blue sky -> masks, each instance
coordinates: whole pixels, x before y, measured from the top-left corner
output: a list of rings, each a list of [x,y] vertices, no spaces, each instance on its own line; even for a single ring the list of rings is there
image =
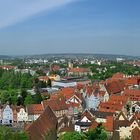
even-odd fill
[[[140,15],[139,17],[140,9],[140,0],[38,0],[0,0],[0,54],[5,55],[37,54],[56,53],[95,53],[136,55],[140,56]]]

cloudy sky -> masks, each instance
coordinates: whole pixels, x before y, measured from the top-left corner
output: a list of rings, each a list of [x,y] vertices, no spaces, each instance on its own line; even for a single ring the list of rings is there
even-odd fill
[[[0,0],[0,55],[10,55],[33,54],[60,53],[94,53],[117,54],[123,54],[140,55],[140,0]]]

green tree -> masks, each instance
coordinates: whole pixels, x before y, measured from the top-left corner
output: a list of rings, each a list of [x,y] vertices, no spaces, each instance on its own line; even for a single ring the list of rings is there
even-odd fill
[[[0,129],[0,140],[29,140],[29,136],[24,132],[15,132],[10,128],[5,126],[1,126]]]
[[[34,99],[34,103],[39,104],[40,104],[43,99],[42,98],[41,94],[40,93],[36,93],[33,98]]]
[[[4,127],[0,127],[0,140],[10,140],[12,136],[12,130],[8,127],[2,126]]]
[[[83,136],[81,136],[83,135],[77,132],[68,132],[64,134],[65,135],[60,136],[59,140],[84,140]]]
[[[99,124],[95,129],[91,129],[87,132],[85,134],[85,139],[88,140],[108,140],[108,136],[107,133],[102,125],[103,124]]]
[[[33,104],[34,102],[32,97],[29,93],[25,99],[24,104],[25,105]]]

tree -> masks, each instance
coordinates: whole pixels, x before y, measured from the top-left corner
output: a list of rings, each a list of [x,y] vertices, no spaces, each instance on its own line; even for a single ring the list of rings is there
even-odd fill
[[[108,140],[108,136],[107,133],[102,125],[103,124],[99,124],[95,129],[90,129],[87,133],[86,131],[85,136],[86,140]]]
[[[68,132],[64,134],[65,135],[60,136],[59,140],[84,140],[83,136],[81,136],[83,135],[77,132]]]
[[[12,130],[8,127],[3,126],[1,127],[0,128],[0,140],[10,140],[10,139],[12,136]]]
[[[28,94],[26,98],[25,97],[24,105],[27,105],[35,103],[34,102],[32,97],[31,94]]]
[[[0,129],[0,140],[29,140],[29,136],[24,132],[15,132],[10,128],[5,126],[1,126]]]
[[[36,93],[34,96],[34,98],[33,98],[35,103],[38,104],[40,104],[43,99],[42,98],[41,94],[40,93]]]

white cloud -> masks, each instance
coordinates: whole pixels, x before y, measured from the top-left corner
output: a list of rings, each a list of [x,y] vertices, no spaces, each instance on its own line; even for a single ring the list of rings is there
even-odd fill
[[[10,26],[17,23],[27,19],[41,12],[46,11],[53,10],[54,8],[62,6],[76,0],[0,0],[0,28],[4,28],[5,27]]]

